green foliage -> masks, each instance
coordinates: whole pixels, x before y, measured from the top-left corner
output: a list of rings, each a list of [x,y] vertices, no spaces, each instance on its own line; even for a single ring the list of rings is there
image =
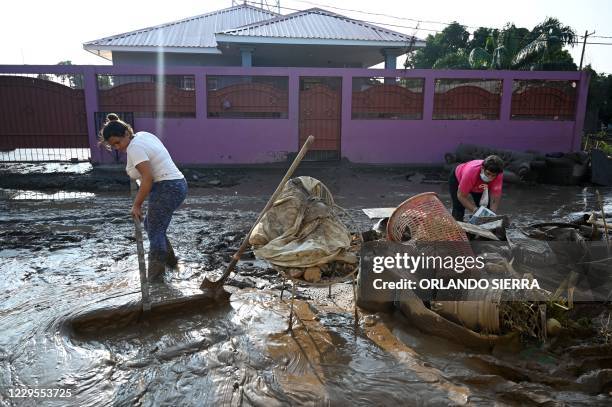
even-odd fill
[[[110,75],[97,75],[98,89],[109,89],[114,85],[113,83],[112,76]]]
[[[525,46],[517,51],[514,55],[510,63],[510,66],[515,69],[520,69],[526,67],[532,66],[538,62],[544,55],[548,48],[548,44],[546,35],[542,33],[536,38]]]
[[[612,75],[603,73],[599,74],[592,69],[590,65],[587,65],[585,69],[586,71],[590,72],[591,76],[589,87],[589,92],[587,102],[587,108],[588,116],[591,116],[594,121],[603,123],[605,125],[612,123]]]
[[[468,49],[481,48],[486,48],[487,41],[492,37],[492,33],[490,29],[484,27],[480,27],[475,32],[474,30],[472,39],[468,43]]]
[[[484,48],[480,47],[472,49],[469,55],[469,64],[471,68],[476,69],[486,69],[490,68],[492,61],[491,54],[487,52]]]
[[[557,19],[549,17],[531,30],[508,23],[500,30],[481,27],[474,31],[471,41],[465,27],[454,21],[441,32],[427,37],[425,47],[414,52],[407,62],[407,66],[418,68],[479,69],[553,70],[575,70],[576,66],[570,54],[562,48],[566,45],[573,46],[578,38],[574,30],[564,25]]]
[[[543,22],[535,26],[531,34],[533,36],[544,34],[548,38],[550,43],[560,49],[565,44],[572,46],[576,44],[578,40],[578,37],[574,30],[569,26],[563,25],[557,18],[547,17]]]
[[[467,47],[470,34],[469,32],[465,30],[465,27],[456,22],[453,22],[444,29],[441,34],[444,39],[444,44],[448,46],[448,49],[456,51]]]
[[[55,76],[60,79],[60,81],[75,89],[83,89],[83,79],[82,75],[72,74],[60,74]],[[61,61],[56,65],[63,65],[68,66],[73,65],[69,59],[65,61]]]
[[[597,147],[605,153],[610,156],[612,156],[612,144],[609,144],[603,141],[600,141]]]
[[[426,39],[426,46],[414,52],[406,62],[406,66],[417,68],[432,68],[438,60],[445,57],[449,54],[453,54],[462,49],[463,51],[468,45],[469,33],[463,26],[456,22],[454,22],[449,25],[440,33],[433,35],[428,35]]]
[[[433,65],[433,69],[470,69],[470,63],[468,57],[462,49],[454,53],[448,54],[438,59]]]

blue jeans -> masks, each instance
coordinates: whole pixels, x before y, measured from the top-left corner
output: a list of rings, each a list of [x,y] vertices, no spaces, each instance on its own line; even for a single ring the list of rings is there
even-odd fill
[[[150,251],[149,255],[153,258],[159,260],[164,260],[167,254],[166,237],[166,232],[170,223],[174,211],[181,205],[185,198],[187,193],[187,183],[185,179],[182,179],[154,182],[149,196],[147,213],[144,222],[145,229],[147,233],[150,244]]]

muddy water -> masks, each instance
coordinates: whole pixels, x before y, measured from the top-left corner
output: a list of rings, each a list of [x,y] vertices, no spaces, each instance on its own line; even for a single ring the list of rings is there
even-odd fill
[[[0,200],[0,390],[0,404],[28,404],[28,400],[8,400],[8,387],[72,387],[74,396],[69,399],[44,401],[46,405],[263,405],[490,405],[497,400],[510,405],[535,404],[610,405],[610,397],[594,386],[592,391],[528,380],[509,373],[512,369],[490,368],[513,359],[496,354],[494,363],[484,364],[490,355],[478,355],[457,344],[424,335],[404,324],[401,316],[363,315],[356,330],[351,307],[351,285],[335,286],[331,300],[322,292],[300,289],[295,307],[297,318],[293,335],[287,334],[288,295],[278,298],[283,282],[266,265],[247,256],[237,267],[241,274],[229,280],[228,296],[187,304],[169,312],[159,312],[121,320],[118,311],[139,300],[138,266],[128,212],[130,202],[127,196],[103,194],[56,200]],[[173,221],[170,235],[181,258],[180,267],[152,291],[155,299],[200,293],[197,288],[206,271],[222,269],[275,186],[276,176],[251,178],[233,188],[194,190]],[[356,224],[364,228],[370,224],[359,208],[393,206],[415,193],[435,190],[448,203],[445,184],[408,183],[403,173],[310,173],[327,183],[339,204],[349,208]],[[594,209],[594,188],[540,186],[532,188],[507,187],[503,207],[516,223],[558,219],[573,212]],[[84,315],[101,316],[93,326],[79,325]],[[612,191],[602,188],[608,211],[612,210]],[[515,360],[529,360],[533,354],[514,354]],[[109,309],[114,317],[102,317]]]

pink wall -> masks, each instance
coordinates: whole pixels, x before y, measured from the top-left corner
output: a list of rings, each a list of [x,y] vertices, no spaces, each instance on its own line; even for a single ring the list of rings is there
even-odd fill
[[[188,164],[245,164],[284,161],[288,152],[296,152],[298,148],[298,101],[299,77],[304,76],[332,76],[343,77],[342,96],[341,155],[356,163],[391,164],[426,164],[441,163],[446,152],[453,151],[459,143],[470,143],[519,150],[560,151],[567,152],[579,149],[585,113],[589,78],[586,72],[467,71],[455,70],[390,70],[318,68],[167,67],[164,73],[196,75],[196,117],[179,119],[136,119],[135,129],[151,131],[161,137],[177,163]],[[287,119],[211,119],[206,117],[205,75],[264,75],[285,76],[289,77],[289,111]],[[425,77],[423,120],[351,120],[352,80],[353,76]],[[437,78],[503,79],[503,87],[500,120],[432,120],[434,83]],[[529,79],[572,80],[578,82],[576,121],[509,120],[513,79]],[[155,67],[75,66],[5,66],[0,66],[0,73],[79,73],[85,76],[86,107],[93,161],[97,163],[107,162],[111,156],[97,148],[94,115],[98,108],[95,74],[157,74]]]

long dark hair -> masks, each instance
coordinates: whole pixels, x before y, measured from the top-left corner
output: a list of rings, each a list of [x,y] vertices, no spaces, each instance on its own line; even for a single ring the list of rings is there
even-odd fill
[[[129,137],[133,136],[133,130],[131,126],[125,122],[121,120],[117,114],[113,113],[109,113],[103,126],[99,133],[99,143],[105,145],[109,150],[108,140],[113,136],[121,138],[126,136],[126,130]]]

